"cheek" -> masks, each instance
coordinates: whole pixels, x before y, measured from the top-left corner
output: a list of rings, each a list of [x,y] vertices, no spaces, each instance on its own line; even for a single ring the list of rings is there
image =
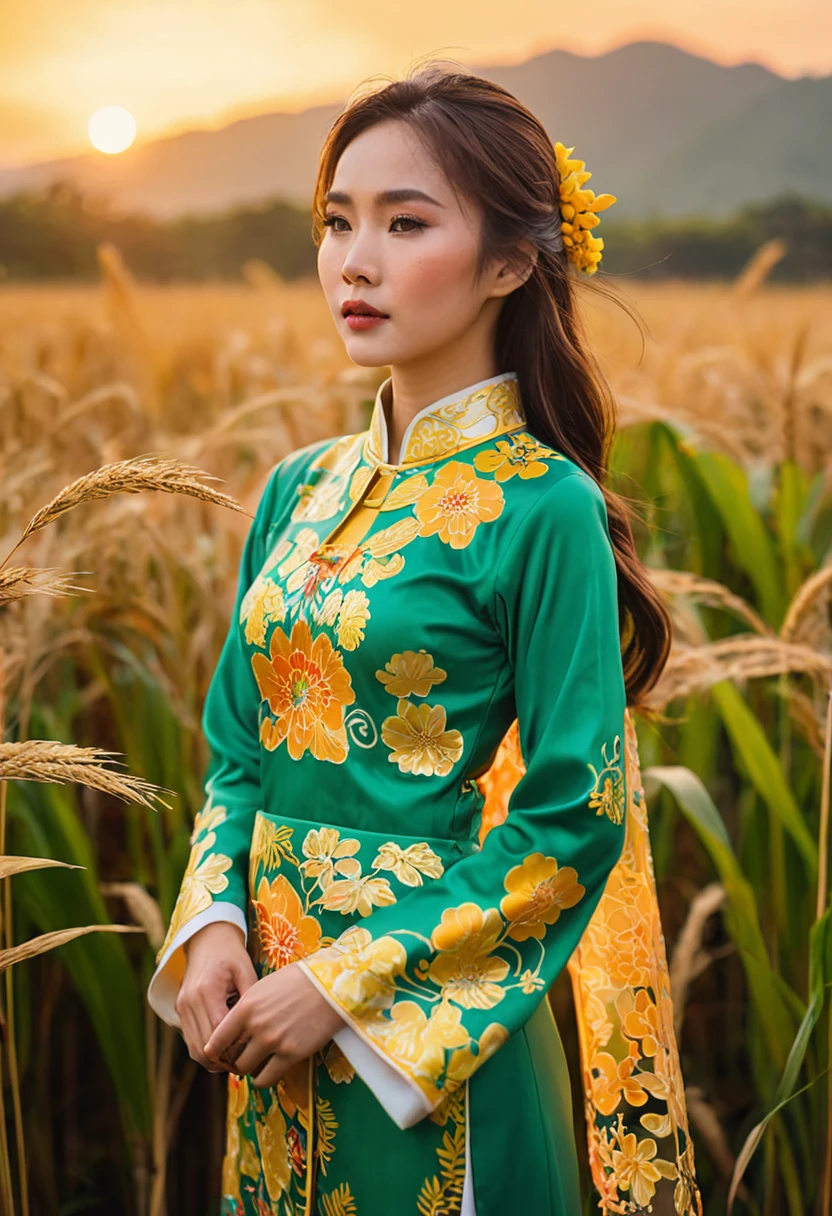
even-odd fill
[[[451,243],[443,243],[443,245],[421,251],[410,258],[402,260],[395,272],[395,297],[408,311],[427,309],[445,313],[450,309],[455,309],[467,298],[473,298],[473,270],[472,253]]]

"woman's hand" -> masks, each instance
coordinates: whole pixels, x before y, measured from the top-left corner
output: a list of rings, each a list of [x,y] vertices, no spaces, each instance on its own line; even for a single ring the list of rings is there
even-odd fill
[[[202,1049],[209,1060],[225,1062],[239,1075],[248,1074],[255,1085],[264,1088],[274,1085],[297,1062],[307,1058],[328,1042],[345,1021],[322,995],[296,963],[292,963],[258,980],[226,1014]]]
[[[198,931],[185,944],[187,963],[185,975],[174,1005],[191,1058],[212,1072],[232,1071],[229,1067],[209,1059],[203,1051],[203,1045],[228,1012],[229,1001],[236,1001],[257,982],[256,972],[245,947],[243,934],[237,926],[229,922],[212,922]]]

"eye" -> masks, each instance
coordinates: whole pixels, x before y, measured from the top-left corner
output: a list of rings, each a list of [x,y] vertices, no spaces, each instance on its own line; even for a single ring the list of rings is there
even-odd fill
[[[403,215],[397,215],[391,222],[391,226],[403,222],[414,226],[414,228],[419,229],[426,227],[425,223],[411,216]],[[414,230],[412,228],[407,230],[408,231]]]
[[[333,228],[333,231],[342,231],[339,229],[334,228],[334,224],[338,221],[343,219],[344,217],[334,214],[328,214],[323,221],[324,226]]]

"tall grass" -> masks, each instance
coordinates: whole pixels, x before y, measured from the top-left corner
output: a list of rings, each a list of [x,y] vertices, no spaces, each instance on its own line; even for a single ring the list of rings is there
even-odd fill
[[[821,1211],[828,1181],[830,1028],[826,993],[826,840],[822,827],[826,709],[832,663],[827,556],[832,540],[832,290],[765,289],[759,272],[732,288],[665,285],[626,289],[651,326],[647,347],[618,313],[586,296],[593,333],[620,400],[623,427],[615,451],[616,486],[640,503],[640,544],[677,623],[673,658],[639,727],[664,925],[672,954],[681,1050],[706,1211],[726,1212],[732,1174],[738,1186],[733,1210],[771,1216]],[[65,862],[9,876],[16,943],[76,926],[122,922],[143,927],[136,935],[90,933],[15,967],[14,1017],[31,1208],[44,1216],[98,1210],[189,1216],[206,1210],[218,1178],[224,1092],[216,1077],[195,1068],[179,1038],[148,1011],[143,994],[184,867],[205,757],[198,725],[202,701],[227,626],[246,515],[173,493],[135,493],[90,500],[31,533],[0,575],[0,645],[5,693],[5,746],[32,738],[120,753],[130,774],[173,793],[157,812],[80,783],[8,782],[7,854]],[[302,443],[361,428],[382,373],[348,367],[316,284],[285,285],[253,272],[240,287],[139,287],[110,250],[102,252],[102,288],[3,288],[0,292],[0,557],[11,554],[28,521],[67,485],[99,469],[148,455],[209,471],[251,513],[272,463]],[[754,1128],[782,1100],[746,1165],[740,1154]]]

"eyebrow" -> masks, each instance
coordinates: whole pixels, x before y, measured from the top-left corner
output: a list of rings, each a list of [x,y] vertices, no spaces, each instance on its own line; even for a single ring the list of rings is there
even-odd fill
[[[440,207],[445,206],[420,189],[404,187],[380,192],[375,197],[375,202],[377,206],[413,201],[424,201]],[[335,203],[350,205],[353,201],[352,197],[344,191],[331,190],[326,193],[324,203]]]

